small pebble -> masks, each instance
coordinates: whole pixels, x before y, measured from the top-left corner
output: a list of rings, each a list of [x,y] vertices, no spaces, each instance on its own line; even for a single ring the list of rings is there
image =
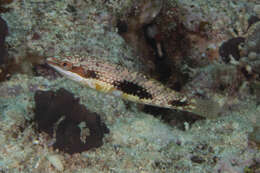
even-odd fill
[[[255,52],[250,52],[248,56],[249,59],[251,60],[255,60],[257,57],[257,53]]]
[[[157,29],[156,25],[152,25],[148,27],[147,30],[147,36],[152,39],[156,38],[155,37],[158,33],[158,27]]]
[[[256,14],[260,15],[260,4],[256,5],[255,5],[253,10]]]
[[[151,22],[159,13],[162,7],[163,1],[161,0],[147,0],[149,1],[144,1],[140,8],[141,8],[141,13],[139,17],[139,23],[142,24],[147,24]]]
[[[248,57],[243,57],[238,61],[246,63],[248,61]]]
[[[202,157],[198,156],[192,156],[191,159],[192,162],[200,164],[201,163],[205,162],[205,161]]]
[[[256,42],[252,41],[250,41],[250,43],[249,41],[247,45],[249,49],[254,49],[256,46]]]
[[[62,171],[64,170],[64,167],[61,160],[60,159],[58,155],[49,155],[51,156],[47,156],[47,158],[50,162],[57,170]]]

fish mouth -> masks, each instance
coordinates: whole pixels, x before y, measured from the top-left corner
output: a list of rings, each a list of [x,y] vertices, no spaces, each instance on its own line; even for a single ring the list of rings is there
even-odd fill
[[[47,64],[52,67],[55,66],[59,65],[58,64],[57,59],[53,57],[48,57],[45,62]]]
[[[60,63],[57,58],[52,57],[48,57],[45,62],[47,65],[48,66],[53,69],[60,73],[64,71],[60,66]]]

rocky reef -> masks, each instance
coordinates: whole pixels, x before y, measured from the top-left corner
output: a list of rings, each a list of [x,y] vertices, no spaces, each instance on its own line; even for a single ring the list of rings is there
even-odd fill
[[[259,139],[260,125],[260,6],[258,1],[250,0],[142,0],[138,1],[130,0],[121,1],[115,0],[64,0],[60,1],[50,0],[28,0],[24,1],[6,1],[0,3],[0,147],[0,172],[24,173],[37,172],[140,172],[145,173],[158,172],[231,173],[260,172],[260,144]],[[64,78],[44,63],[47,57],[61,57],[65,55],[76,55],[84,57],[95,57],[101,60],[116,64],[147,75],[161,82],[166,86],[191,98],[197,98],[204,101],[202,111],[206,112],[206,117],[186,112],[148,106],[123,100],[108,94],[101,93]],[[5,56],[3,61],[3,51]]]

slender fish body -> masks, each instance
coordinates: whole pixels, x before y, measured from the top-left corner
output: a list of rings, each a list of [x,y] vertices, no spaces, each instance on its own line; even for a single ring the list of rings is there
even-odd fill
[[[117,96],[127,100],[144,104],[160,107],[174,109],[196,113],[201,114],[197,106],[197,99],[189,98],[183,94],[170,89],[166,87],[159,82],[155,80],[149,78],[143,74],[137,72],[133,72],[121,66],[113,64],[92,58],[88,57],[72,56],[68,56],[61,59],[52,57],[47,59],[47,64],[66,77],[81,84],[96,90],[99,91]]]

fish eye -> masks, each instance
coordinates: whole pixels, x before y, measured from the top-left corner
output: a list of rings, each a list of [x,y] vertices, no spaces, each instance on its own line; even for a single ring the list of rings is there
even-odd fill
[[[63,62],[59,65],[62,67],[67,68],[71,68],[71,63],[67,62]]]

